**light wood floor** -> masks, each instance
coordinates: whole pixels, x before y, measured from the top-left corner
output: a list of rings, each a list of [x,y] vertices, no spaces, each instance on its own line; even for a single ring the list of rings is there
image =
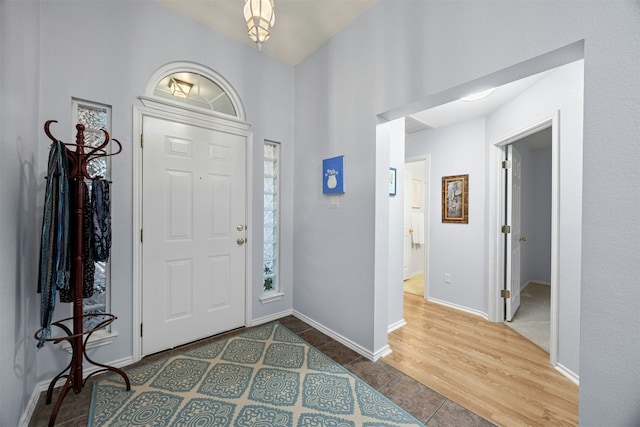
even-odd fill
[[[557,425],[576,426],[578,422],[578,387],[549,365],[549,355],[504,324],[489,322],[478,316],[425,301],[422,297],[405,292],[404,318],[409,324],[389,334],[389,344],[394,352],[383,361],[499,426],[548,426]]]

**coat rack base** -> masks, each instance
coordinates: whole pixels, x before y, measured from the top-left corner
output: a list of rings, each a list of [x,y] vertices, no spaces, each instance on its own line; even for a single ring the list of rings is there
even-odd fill
[[[51,404],[54,389],[57,382],[62,378],[66,379],[54,406],[49,421],[49,426],[53,427],[58,413],[64,399],[70,390],[73,390],[76,394],[80,392],[90,377],[105,372],[110,371],[119,374],[123,379],[126,385],[126,390],[130,391],[130,381],[125,372],[118,368],[96,362],[89,357],[86,352],[87,344],[92,334],[97,331],[106,328],[118,318],[112,314],[84,314],[81,318],[98,317],[105,318],[92,329],[74,335],[71,328],[64,323],[78,319],[74,317],[66,318],[52,323],[51,325],[61,329],[67,336],[54,337],[44,340],[56,344],[66,341],[70,344],[72,351],[72,356],[69,365],[51,380],[47,390],[46,399],[46,405]],[[86,360],[89,364],[99,367],[85,378],[83,378],[83,361]],[[36,332],[35,337],[38,341],[44,332],[44,327]]]

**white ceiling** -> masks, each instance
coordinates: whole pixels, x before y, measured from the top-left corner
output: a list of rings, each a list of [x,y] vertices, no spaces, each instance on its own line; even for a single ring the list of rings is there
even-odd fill
[[[550,70],[529,77],[506,84],[496,88],[494,92],[482,99],[474,101],[467,101],[459,100],[437,106],[411,115],[412,120],[412,131],[409,133],[416,133],[427,129],[444,127],[452,124],[488,115],[507,102],[525,91],[554,70]],[[419,123],[423,123],[423,128],[420,129]]]
[[[375,0],[275,0],[275,22],[270,38],[262,47],[262,52],[291,65],[297,65],[334,35],[356,18],[373,4]],[[248,45],[254,45],[247,35],[247,30],[243,14],[244,0],[157,0],[158,2],[219,32]]]

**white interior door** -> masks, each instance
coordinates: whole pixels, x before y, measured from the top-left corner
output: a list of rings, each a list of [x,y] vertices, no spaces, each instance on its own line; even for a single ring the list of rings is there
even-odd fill
[[[507,236],[508,246],[508,252],[511,258],[507,262],[507,276],[506,285],[510,295],[506,300],[506,311],[505,316],[507,321],[511,321],[520,305],[521,267],[521,243],[524,238],[521,233],[521,155],[512,144],[507,147],[508,153],[508,157],[511,161],[511,168],[507,169],[508,182],[507,189],[507,224],[511,224],[511,233]]]
[[[404,170],[404,184],[403,188],[404,194],[404,219],[403,240],[404,244],[403,249],[403,279],[406,280],[411,278],[413,272],[412,265],[412,254],[411,250],[412,246],[412,239],[410,231],[411,229],[411,213],[410,202],[412,175],[411,171],[405,167]]]
[[[245,219],[246,191],[245,164],[246,137],[229,133],[146,116],[143,121],[144,146],[143,151],[143,173],[142,316],[142,355],[150,354],[242,326],[245,322]]]

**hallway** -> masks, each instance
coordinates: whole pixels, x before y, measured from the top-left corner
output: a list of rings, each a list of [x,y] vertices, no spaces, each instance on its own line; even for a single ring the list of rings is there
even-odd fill
[[[558,372],[549,363],[549,355],[537,346],[521,336],[504,324],[489,322],[478,316],[426,301],[422,297],[404,292],[406,326],[389,334],[389,343],[393,353],[382,360],[387,363],[461,405],[471,410],[497,425],[505,426],[518,425],[563,425],[574,426],[578,424],[578,386]]]

